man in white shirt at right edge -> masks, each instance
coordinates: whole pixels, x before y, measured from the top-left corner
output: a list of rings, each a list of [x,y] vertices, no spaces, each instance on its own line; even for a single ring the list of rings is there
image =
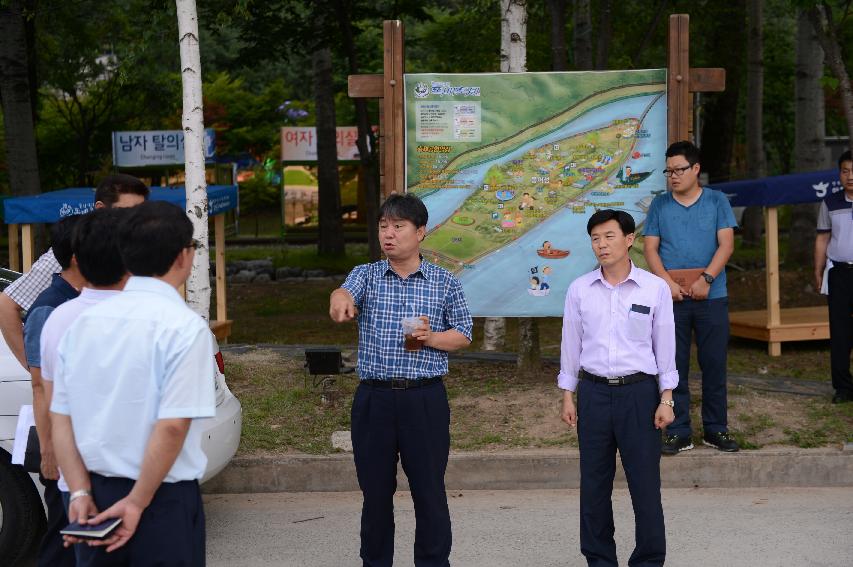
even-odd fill
[[[204,320],[188,308],[177,290],[190,274],[196,244],[192,239],[192,226],[183,209],[165,202],[147,202],[133,209],[121,225],[119,242],[124,265],[132,275],[122,292],[85,310],[64,334],[58,347],[51,412],[55,453],[70,490],[69,521],[99,523],[114,517],[123,521],[110,537],[86,543],[98,548],[86,565],[205,565],[205,523],[198,481],[203,475],[207,460],[201,448],[201,431],[196,419],[215,416],[214,361],[210,331]],[[80,541],[66,536],[68,543]]]
[[[633,265],[628,254],[634,239],[635,223],[631,215],[621,210],[604,209],[594,213],[588,221],[587,230],[600,267],[576,279],[570,286],[566,296],[558,386],[564,390],[561,418],[572,427],[577,426],[580,458],[580,548],[590,567],[618,567],[614,534],[612,491],[616,468],[615,457],[618,449],[626,476],[635,516],[635,548],[628,561],[630,567],[663,566],[666,552],[665,528],[660,491],[661,428],[674,421],[672,390],[679,382],[675,361],[675,331],[672,300],[668,285],[660,278]],[[575,389],[578,396],[577,408],[573,399]]]

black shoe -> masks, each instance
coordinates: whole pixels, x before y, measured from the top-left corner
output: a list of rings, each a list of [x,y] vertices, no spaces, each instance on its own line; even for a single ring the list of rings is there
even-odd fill
[[[735,452],[739,451],[739,446],[735,440],[726,432],[719,433],[706,433],[703,438],[703,443],[724,452]]]
[[[690,436],[678,435],[673,434],[667,436],[663,442],[661,452],[665,455],[675,455],[683,451],[689,450],[695,448],[691,440]]]
[[[853,395],[846,393],[837,392],[832,398],[832,403],[837,404],[853,402]]]

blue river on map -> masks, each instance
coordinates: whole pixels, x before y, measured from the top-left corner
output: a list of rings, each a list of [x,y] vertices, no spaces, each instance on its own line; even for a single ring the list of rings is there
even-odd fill
[[[575,214],[568,208],[561,209],[513,242],[482,258],[458,274],[473,316],[562,316],[566,289],[574,279],[596,267],[597,263],[586,232],[586,223],[595,207],[587,207],[585,214]],[[657,95],[646,95],[618,101],[599,107],[551,133],[521,146],[510,154],[460,172],[454,178],[454,182],[470,184],[471,189],[439,190],[423,198],[429,212],[428,230],[446,221],[479,186],[490,166],[521,157],[528,151],[582,132],[607,126],[614,120],[640,116]],[[666,140],[666,97],[661,97],[653,104],[640,127],[650,133],[650,137],[637,139],[633,151],[649,156],[626,161],[634,172],[655,171],[637,187],[616,189],[609,195],[599,196],[586,195],[583,199],[593,204],[601,202],[624,202],[622,209],[632,214],[638,226],[645,220],[645,211],[638,202],[667,187],[662,173]],[[536,268],[539,276],[545,266],[551,267],[550,291],[548,296],[532,296],[527,293],[532,268]],[[565,259],[546,260],[538,256],[536,251],[548,239],[555,249],[571,250],[571,254]],[[612,176],[606,181],[613,185],[620,183]],[[428,238],[424,248],[429,249]]]

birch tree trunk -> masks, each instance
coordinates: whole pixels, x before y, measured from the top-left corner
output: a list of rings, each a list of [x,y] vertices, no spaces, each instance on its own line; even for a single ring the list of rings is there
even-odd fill
[[[766,165],[763,137],[763,83],[764,79],[763,52],[763,0],[749,0],[748,7],[747,58],[747,99],[746,120],[747,176],[752,179],[764,177],[766,173]],[[753,247],[760,245],[763,228],[763,216],[762,207],[755,206],[745,208],[742,221],[742,241],[744,246]]]
[[[25,23],[23,12],[23,1],[13,0],[0,9],[0,95],[5,133],[5,139],[10,187],[12,195],[29,195],[41,193],[33,115],[33,93],[30,88],[30,67],[28,63],[27,41]]]
[[[525,0],[501,0],[501,39],[500,66],[501,72],[526,72],[526,36],[527,16]],[[502,350],[505,346],[506,326],[506,319],[501,317],[486,317],[484,321],[484,335],[482,349],[488,351]]]
[[[590,0],[574,0],[573,38],[574,56],[574,65],[576,70],[591,70],[593,66],[592,31],[591,6]]]
[[[208,230],[208,203],[203,146],[204,133],[202,87],[197,11],[195,0],[176,0],[178,23],[183,99],[182,126],[184,130],[186,211],[193,225],[193,237],[199,244],[194,256],[192,271],[186,283],[186,298],[188,306],[205,319],[209,321],[210,293]]]
[[[336,137],[336,118],[332,71],[331,51],[327,48],[320,48],[313,55],[314,88],[316,117],[318,172],[318,209],[319,223],[318,254],[323,255],[341,255],[345,253],[343,229],[341,217],[341,206]]]
[[[825,111],[824,96],[821,80],[823,75],[824,55],[815,30],[809,21],[807,12],[803,12],[798,15],[797,29],[795,91],[795,170],[803,172],[819,170],[827,166],[829,159],[829,153],[825,146]],[[786,259],[789,265],[809,267],[812,263],[816,225],[817,204],[792,205],[791,223],[789,234],[789,247]]]
[[[526,72],[526,45],[527,16],[526,0],[501,0],[501,72]],[[527,375],[536,375],[541,368],[538,322],[535,318],[518,318],[518,345],[517,366],[520,374]]]

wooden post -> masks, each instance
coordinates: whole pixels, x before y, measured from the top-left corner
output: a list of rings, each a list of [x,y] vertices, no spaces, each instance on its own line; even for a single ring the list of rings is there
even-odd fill
[[[767,326],[771,337],[768,343],[768,352],[770,356],[781,356],[781,342],[773,341],[773,329],[779,327],[781,323],[780,302],[779,259],[778,230],[778,212],[776,207],[766,207],[764,211],[766,240],[765,244],[766,254],[766,280]]]
[[[225,252],[225,218],[223,214],[219,214],[214,217],[215,247],[215,268],[216,302],[216,321],[227,321]]]
[[[9,263],[10,269],[14,271],[21,272],[20,242],[19,231],[19,225],[15,224],[10,224],[8,227],[8,241]]]
[[[393,192],[401,193],[405,192],[405,145],[403,92],[404,86],[403,78],[404,70],[404,26],[400,20],[390,20],[383,23],[384,39],[384,85],[382,106],[384,111],[384,129],[382,143],[384,154],[384,181],[383,196],[386,197]]]
[[[27,272],[30,270],[34,262],[35,246],[33,226],[30,224],[23,224],[22,227],[22,271]]]
[[[690,87],[689,50],[689,14],[671,14],[669,22],[668,71],[668,90],[667,95],[668,117],[668,139],[670,144],[688,138],[690,119],[689,97]]]

